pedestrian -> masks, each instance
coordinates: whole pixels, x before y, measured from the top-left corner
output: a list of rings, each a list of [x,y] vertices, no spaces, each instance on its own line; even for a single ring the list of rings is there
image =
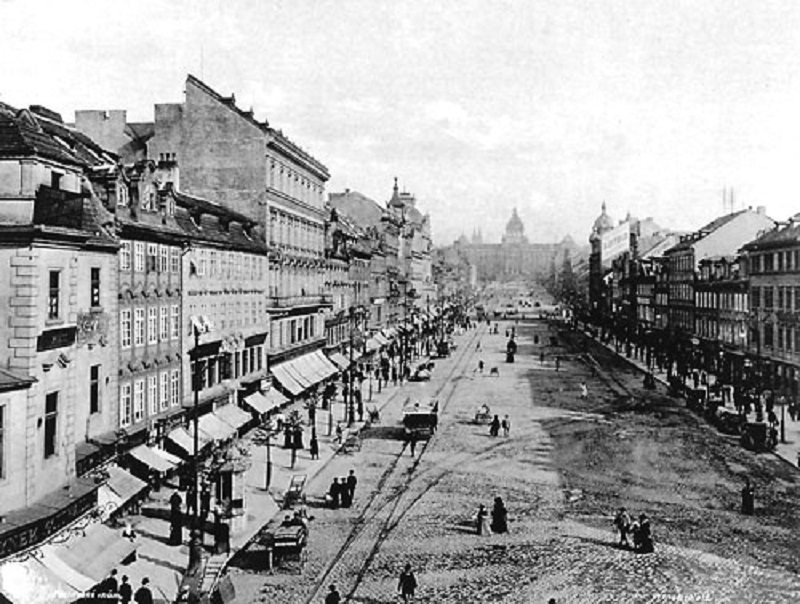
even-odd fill
[[[153,598],[152,593],[149,587],[149,578],[146,577],[142,579],[141,586],[137,590],[134,597],[134,601],[138,604],[153,604]]]
[[[614,524],[619,533],[619,545],[621,546],[630,547],[628,536],[631,526],[631,519],[628,513],[624,507],[620,507],[614,519]]]
[[[343,431],[342,427],[340,423],[337,423],[336,430],[336,439],[337,443],[341,444],[342,443]]]
[[[557,356],[555,358],[555,368],[556,372],[558,372],[560,368],[560,358],[561,357]]]
[[[506,414],[503,419],[501,423],[501,426],[503,430],[505,438],[506,437],[510,436],[509,435],[511,424],[510,419],[508,414]]]
[[[476,346],[476,351],[481,351],[481,343],[479,339]]]
[[[479,535],[488,534],[488,527],[486,526],[488,514],[486,507],[482,504],[480,504],[479,509],[477,513],[476,526],[477,534]]]
[[[391,376],[393,385],[396,386],[397,384],[398,376],[397,367],[393,365],[391,369]]]
[[[746,515],[752,515],[754,512],[754,488],[751,483],[749,478],[746,478],[746,482],[741,491],[741,512]]]
[[[500,423],[499,416],[495,415],[490,425],[490,436],[494,437],[498,436],[500,427]]]
[[[483,373],[484,367],[484,362],[481,358],[478,363],[478,371],[481,373]]]
[[[412,431],[409,435],[409,441],[410,453],[413,457],[415,454],[415,450],[417,437],[416,433]]]
[[[398,589],[401,595],[403,602],[407,603],[413,601],[416,588],[417,588],[417,581],[409,563],[407,563],[399,578]]]
[[[350,496],[350,492],[346,483],[346,478],[342,477],[339,482],[339,489],[341,505],[342,508],[347,508],[351,507],[352,501]]]
[[[642,513],[639,517],[639,520],[634,530],[634,543],[635,551],[639,553],[651,553],[654,551],[651,531],[650,522],[646,514]]]
[[[338,482],[338,477],[334,477],[328,493],[328,498],[332,509],[338,509],[340,504],[340,488]]]
[[[319,445],[316,433],[314,433],[311,438],[309,446],[309,450],[310,454],[312,460],[316,460],[319,459]]]
[[[492,517],[491,530],[495,533],[505,533],[508,531],[507,518],[507,510],[501,497],[495,497],[493,510],[492,511]]]
[[[210,489],[208,483],[204,482],[201,489],[200,498],[200,510],[201,524],[204,525],[210,511],[210,504],[211,494]]]
[[[130,604],[133,594],[132,587],[129,582],[129,578],[127,575],[123,575],[122,578],[118,593],[121,604]]]
[[[357,484],[357,478],[355,474],[355,471],[351,469],[348,476],[346,480],[346,485],[350,501],[352,502],[354,498],[354,495]]]
[[[545,354],[542,350],[542,352],[540,352],[540,364],[543,365],[544,365],[545,359]]]
[[[330,585],[329,590],[330,590],[325,599],[325,604],[340,604],[341,600],[341,597],[335,585]]]
[[[586,384],[582,382],[580,385],[580,390],[581,394],[580,395],[581,399],[586,399],[588,396],[588,388]]]
[[[101,582],[97,589],[97,592],[102,595],[109,596],[115,596],[118,592],[117,569],[112,569],[108,577]]]

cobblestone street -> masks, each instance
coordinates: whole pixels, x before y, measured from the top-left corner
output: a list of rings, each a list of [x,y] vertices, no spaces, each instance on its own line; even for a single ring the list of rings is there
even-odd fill
[[[230,572],[241,602],[322,602],[330,584],[337,584],[345,602],[397,602],[397,578],[405,562],[411,563],[419,583],[417,602],[585,602],[797,602],[800,598],[797,551],[800,516],[795,506],[800,484],[798,471],[769,453],[757,457],[686,410],[682,401],[641,389],[641,376],[605,349],[575,333],[559,334],[559,346],[538,346],[554,335],[543,322],[500,323],[500,335],[487,335],[485,325],[460,337],[459,348],[450,359],[437,360],[431,383],[405,385],[384,407],[381,424],[367,430],[360,453],[336,456],[308,485],[311,528],[307,560],[302,567],[265,571],[263,553],[254,548],[238,558]],[[406,396],[440,399],[440,427],[435,437],[412,457],[403,444],[399,411]],[[611,518],[620,505],[634,513],[647,512],[653,525],[656,552],[646,556],[618,548]],[[477,536],[474,518],[480,502],[490,510],[494,496],[502,496],[509,511],[509,534]],[[319,504],[333,477],[345,475],[353,468],[360,479],[353,508],[329,510]],[[511,417],[510,435],[491,437],[487,426],[473,423],[474,412],[485,402],[494,414]],[[747,475],[756,485],[756,514],[750,518],[739,514],[739,491]],[[505,364],[505,330],[515,326],[519,348],[515,364]],[[580,398],[580,383],[587,383],[588,399]],[[487,364],[484,374],[475,370],[480,357]],[[491,367],[498,367],[500,377],[488,376]],[[555,354],[562,359],[556,371]]]

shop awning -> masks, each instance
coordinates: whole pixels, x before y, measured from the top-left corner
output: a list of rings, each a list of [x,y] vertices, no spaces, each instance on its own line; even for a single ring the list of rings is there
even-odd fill
[[[373,352],[380,349],[382,345],[374,336],[367,341],[366,346],[368,352]]]
[[[199,418],[198,423],[200,434],[204,433],[213,440],[227,440],[235,435],[235,429],[222,420],[214,413],[209,413]]]
[[[121,532],[112,529],[100,523],[89,524],[83,532],[69,538],[64,544],[48,544],[41,547],[42,563],[63,581],[72,587],[81,591],[87,591],[107,577],[110,571],[131,555],[137,548],[130,540],[122,537]]]
[[[342,371],[346,370],[350,364],[349,360],[340,353],[338,352],[334,352],[329,355],[329,359]]]
[[[252,420],[250,415],[235,404],[228,404],[217,409],[214,413],[224,422],[228,424],[233,428],[237,430]]]
[[[115,511],[126,504],[129,500],[136,496],[149,486],[147,483],[115,465],[110,465],[107,469],[109,476],[108,481],[98,489],[98,507],[104,520],[106,519]]]
[[[0,564],[0,594],[14,604],[52,604],[54,600],[54,594],[59,594],[58,602],[71,602],[78,599],[85,594],[83,590],[79,590],[66,583],[44,565],[40,560],[30,557],[26,559],[18,559]]]
[[[182,427],[174,429],[168,434],[167,438],[177,446],[189,456],[194,455],[193,426],[193,421],[190,431]],[[198,449],[201,450],[211,441],[201,430],[198,435]]]
[[[305,390],[305,387],[299,384],[289,373],[284,366],[286,364],[280,364],[272,367],[271,370],[273,375],[288,392],[294,396],[297,396]]]
[[[270,403],[266,397],[260,392],[255,392],[243,398],[243,403],[249,407],[258,414],[261,415],[268,413],[271,408]]]
[[[312,353],[302,356],[292,361],[309,379],[312,384],[316,384],[325,379],[326,375],[321,370]]]
[[[373,337],[373,339],[381,346],[387,345],[391,342],[384,335],[380,333],[376,333]]]
[[[177,466],[170,462],[145,445],[141,445],[129,451],[129,455],[138,461],[157,471],[162,473],[167,472],[175,468]]]
[[[321,350],[316,350],[312,355],[314,361],[318,363],[321,370],[326,379],[331,377],[339,373],[339,368],[327,358]]]

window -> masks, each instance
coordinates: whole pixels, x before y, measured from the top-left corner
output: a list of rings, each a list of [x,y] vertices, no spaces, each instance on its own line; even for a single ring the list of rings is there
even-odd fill
[[[169,337],[169,318],[168,314],[169,310],[167,306],[160,306],[160,322],[159,337],[162,342],[168,341]]]
[[[149,243],[147,246],[147,272],[158,272],[158,244]]]
[[[56,189],[60,189],[62,180],[64,174],[57,172],[53,171],[51,174],[51,188]]]
[[[209,254],[209,275],[213,277],[217,272],[217,253],[215,250],[211,250]]]
[[[139,379],[134,382],[133,409],[134,419],[134,423],[140,422],[144,416],[144,399],[145,395],[144,388],[144,379]]]
[[[170,311],[171,315],[170,317],[171,321],[171,330],[170,336],[172,340],[178,339],[180,334],[179,310],[178,305],[171,305]]]
[[[134,242],[134,272],[144,272],[144,242]]]
[[[96,308],[100,306],[100,267],[91,267],[90,272],[90,296],[91,306]]]
[[[120,427],[126,427],[132,424],[132,406],[131,383],[125,383],[121,385],[120,393]]]
[[[160,259],[160,272],[165,273],[169,270],[169,247],[164,245],[159,245]]]
[[[120,345],[123,350],[131,347],[132,330],[131,319],[131,309],[127,309],[120,312]]]
[[[6,477],[5,466],[5,418],[6,420],[5,411],[5,406],[0,406],[0,479],[4,479]]]
[[[89,391],[90,397],[90,414],[98,413],[100,410],[100,365],[94,365],[90,367],[90,387]]]
[[[158,379],[157,375],[149,375],[147,378],[147,388],[148,410],[149,416],[155,416],[158,412],[159,401],[158,397],[159,393],[158,388]]]
[[[753,286],[751,292],[751,306],[754,310],[761,307],[761,297],[760,293],[761,293],[760,287],[756,286]]]
[[[162,411],[167,409],[169,405],[169,373],[166,371],[160,373],[159,377],[160,385],[160,408]]]
[[[145,323],[144,319],[145,313],[144,308],[136,308],[134,311],[134,346],[143,346],[145,341]]]
[[[58,319],[60,312],[60,271],[50,271],[49,274],[48,310],[48,319]]]
[[[158,308],[152,306],[147,309],[148,314],[147,321],[147,328],[148,344],[156,344],[158,341]]]
[[[45,406],[44,431],[44,458],[48,459],[56,454],[56,447],[58,423],[58,402],[59,392],[51,392],[46,395]]]
[[[764,347],[773,347],[773,327],[772,323],[765,323],[763,327],[764,343]]]
[[[122,241],[120,250],[119,255],[119,266],[120,270],[130,270],[131,266],[131,241]]]
[[[171,376],[171,391],[170,404],[174,407],[179,405],[180,379],[179,370],[173,368]]]
[[[765,286],[763,289],[763,307],[767,309],[773,309],[773,288],[770,286]]]
[[[170,261],[171,267],[170,269],[173,274],[178,274],[180,271],[180,253],[177,247],[170,247]]]
[[[206,267],[206,250],[202,249],[198,252],[197,265],[197,274],[201,276],[205,275]]]

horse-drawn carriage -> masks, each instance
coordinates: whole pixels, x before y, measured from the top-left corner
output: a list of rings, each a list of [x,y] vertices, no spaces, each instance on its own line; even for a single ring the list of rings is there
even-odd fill
[[[742,424],[740,440],[742,445],[746,448],[756,452],[765,452],[773,450],[777,444],[777,429],[763,421],[749,421]]]
[[[477,410],[472,421],[477,424],[487,424],[491,422],[492,418],[491,411],[488,405],[484,404]]]

